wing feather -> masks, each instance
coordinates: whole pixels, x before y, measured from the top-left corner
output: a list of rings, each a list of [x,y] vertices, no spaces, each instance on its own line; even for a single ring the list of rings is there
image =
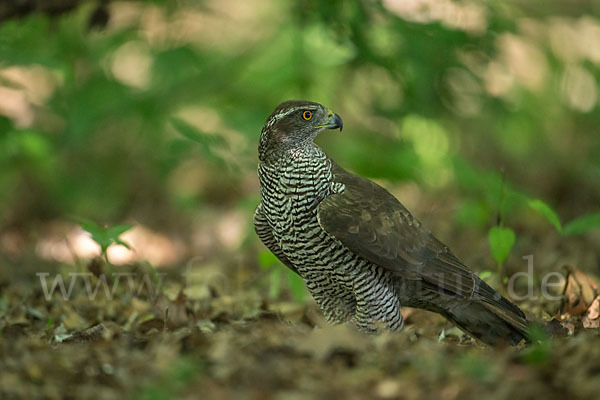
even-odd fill
[[[334,181],[344,184],[344,191],[328,197],[321,202],[318,209],[318,217],[321,227],[351,250],[372,262],[408,279],[422,280],[446,292],[462,297],[471,298],[475,287],[475,278],[473,273],[442,243],[422,228],[420,222],[392,195],[386,190],[372,181],[347,172],[333,163]]]

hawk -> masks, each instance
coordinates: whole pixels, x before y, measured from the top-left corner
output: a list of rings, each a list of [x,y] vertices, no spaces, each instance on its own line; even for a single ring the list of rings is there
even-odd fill
[[[269,250],[285,265],[303,278],[309,291],[330,323],[353,322],[358,329],[370,333],[377,332],[381,326],[396,331],[403,329],[402,306],[419,308],[438,313],[475,338],[492,345],[503,342],[517,344],[526,338],[528,324],[522,311],[480,279],[440,241],[422,227],[419,221],[387,190],[370,180],[348,172],[331,160],[312,140],[321,132],[328,129],[342,129],[343,124],[340,116],[321,104],[307,101],[287,101],[280,104],[267,119],[261,132],[258,150],[259,156],[258,173],[260,184],[260,202],[254,214],[254,224],[257,235]]]

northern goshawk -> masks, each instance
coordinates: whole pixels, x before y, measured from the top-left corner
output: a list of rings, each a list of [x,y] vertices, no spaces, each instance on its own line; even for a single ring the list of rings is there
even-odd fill
[[[403,328],[402,306],[415,307],[439,313],[472,336],[488,344],[503,342],[515,344],[526,338],[528,324],[522,311],[495,291],[471,271],[442,243],[426,230],[394,196],[376,183],[346,171],[329,158],[312,140],[324,129],[342,129],[342,120],[337,114],[320,104],[306,101],[286,101],[278,106],[267,119],[260,136],[258,173],[260,182],[260,202],[254,214],[255,229],[262,242],[288,267],[301,276],[328,320],[333,323],[353,322],[361,331],[376,332],[380,325],[397,331]]]

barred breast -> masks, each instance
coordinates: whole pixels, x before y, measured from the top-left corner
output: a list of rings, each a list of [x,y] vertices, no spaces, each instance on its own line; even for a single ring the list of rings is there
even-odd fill
[[[322,229],[317,220],[318,205],[325,197],[343,190],[343,185],[333,181],[332,163],[318,147],[314,146],[272,164],[260,163],[258,172],[261,189],[261,202],[276,241],[288,260],[294,265],[306,284],[311,294],[330,322],[341,323],[352,319],[359,328],[366,331],[375,331],[380,321],[393,330],[403,327],[394,280],[386,271],[355,254]]]

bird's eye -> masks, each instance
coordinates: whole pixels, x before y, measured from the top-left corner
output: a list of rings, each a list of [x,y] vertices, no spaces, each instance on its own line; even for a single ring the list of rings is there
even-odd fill
[[[308,121],[312,118],[313,114],[312,111],[307,110],[303,112],[302,116],[304,120]]]

